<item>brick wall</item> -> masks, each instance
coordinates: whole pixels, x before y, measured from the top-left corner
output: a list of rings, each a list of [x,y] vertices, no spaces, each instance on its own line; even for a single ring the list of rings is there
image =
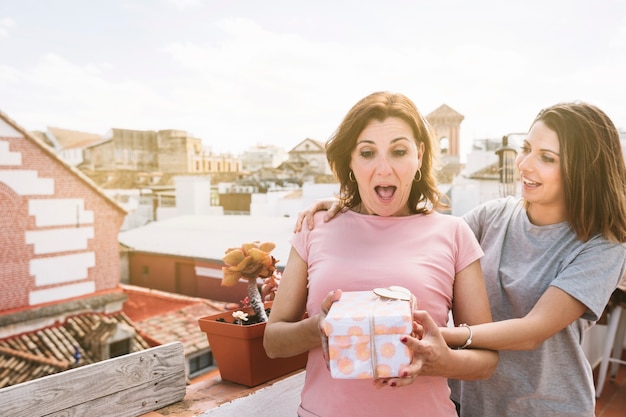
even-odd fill
[[[8,154],[21,154],[21,162],[7,165],[0,164],[0,279],[0,311],[33,306],[33,300],[59,301],[66,297],[71,298],[95,292],[116,288],[120,280],[118,235],[125,213],[79,175],[32,139],[12,136],[0,138],[4,150],[8,141]],[[95,262],[87,267],[84,274],[71,278],[73,266],[68,259],[95,257]],[[26,191],[20,184],[20,177],[32,176],[36,172],[33,182],[51,185],[41,192]],[[76,228],[83,228],[92,237],[67,248],[65,237],[71,238]],[[46,280],[32,273],[34,262],[59,266],[56,271],[46,271]],[[42,208],[37,216],[32,213],[34,199],[49,202],[50,209]],[[42,217],[64,217],[62,224],[42,224]],[[59,251],[54,250],[55,242],[50,242],[50,234],[58,240]],[[63,206],[69,213],[54,213]],[[28,244],[28,236],[37,243]],[[32,297],[38,291],[44,296]],[[45,249],[36,250],[38,244]],[[67,270],[67,278],[63,278]]]

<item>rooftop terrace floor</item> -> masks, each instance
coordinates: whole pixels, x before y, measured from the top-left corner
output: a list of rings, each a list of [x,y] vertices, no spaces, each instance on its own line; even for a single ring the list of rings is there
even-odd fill
[[[291,396],[292,401],[274,401],[272,406],[284,405],[278,414],[275,408],[271,410],[271,414],[259,414],[265,407],[255,407],[249,415],[260,417],[265,415],[275,417],[294,417],[297,411],[294,406],[294,399],[296,404],[302,380],[302,370],[287,376],[252,388],[248,388],[238,384],[222,381],[219,371],[216,369],[196,379],[188,386],[185,398],[180,402],[146,414],[140,417],[163,417],[167,416],[186,417],[214,417],[232,415],[246,415],[239,413],[234,414],[230,413],[238,404],[247,406],[253,401],[271,401],[285,395]],[[626,408],[626,366],[620,366],[615,380],[610,380],[608,375],[601,397],[597,400],[596,411],[596,417],[624,417]],[[224,409],[224,413],[217,413],[220,406]],[[265,393],[270,395],[251,395],[256,393],[260,394]]]

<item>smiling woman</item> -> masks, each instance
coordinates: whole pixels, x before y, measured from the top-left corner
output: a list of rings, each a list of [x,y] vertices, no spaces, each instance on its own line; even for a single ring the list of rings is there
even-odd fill
[[[562,186],[560,148],[558,135],[541,121],[539,121],[532,126],[527,137],[524,141],[516,161],[521,179],[521,192],[528,208],[528,216],[535,225],[544,225],[553,224],[567,220],[565,189]]]

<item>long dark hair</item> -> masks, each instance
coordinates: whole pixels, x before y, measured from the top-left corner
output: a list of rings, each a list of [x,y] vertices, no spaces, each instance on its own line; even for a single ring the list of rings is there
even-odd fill
[[[626,170],[619,133],[610,118],[596,106],[580,102],[557,104],[541,110],[533,122],[541,121],[558,135],[561,158],[561,170],[568,220],[579,240],[586,241],[596,234],[600,234],[608,240],[619,242],[626,242]]]

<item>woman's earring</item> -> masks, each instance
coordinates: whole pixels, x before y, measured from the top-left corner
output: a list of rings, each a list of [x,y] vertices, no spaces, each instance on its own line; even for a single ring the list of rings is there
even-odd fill
[[[415,179],[414,177],[414,182],[418,183],[419,182],[421,181],[422,177],[421,171],[422,170],[418,169],[416,175]],[[419,174],[419,178],[417,178],[417,174]]]
[[[356,182],[353,174],[353,171],[350,171],[349,174],[349,178],[351,182]],[[420,179],[421,177],[421,172],[420,174]]]

